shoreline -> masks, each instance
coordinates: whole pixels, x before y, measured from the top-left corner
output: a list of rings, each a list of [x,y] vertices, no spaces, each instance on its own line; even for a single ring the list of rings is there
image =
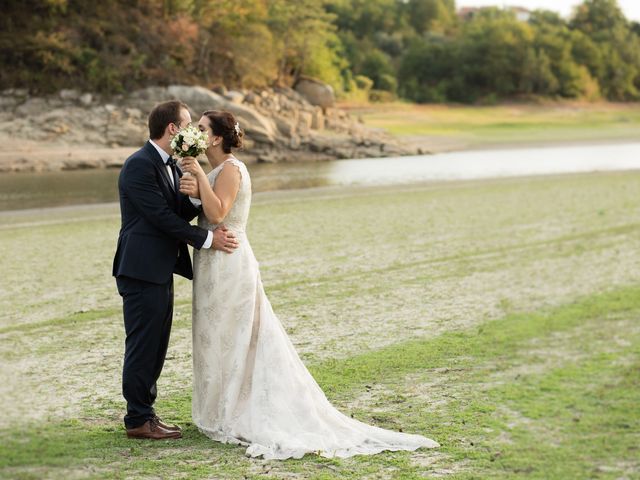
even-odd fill
[[[140,147],[96,147],[89,145],[52,145],[44,147],[37,145],[28,145],[24,149],[13,152],[0,152],[0,175],[91,170],[119,170],[127,157]],[[583,139],[570,138],[562,140],[556,139],[538,141],[534,140],[525,141],[511,140],[489,142],[480,144],[459,138],[445,139],[426,136],[408,136],[403,139],[420,152],[418,155],[431,155],[461,152],[539,148],[569,147],[573,146],[620,145],[640,142],[640,138],[631,136]],[[332,161],[328,159],[311,161],[304,160],[280,163],[312,163]],[[397,157],[397,154],[379,158]],[[336,157],[333,161],[343,160]],[[258,162],[247,161],[249,164]]]
[[[18,124],[0,135],[0,140],[11,147],[0,152],[0,173],[19,173],[80,170],[119,169],[130,154],[142,146],[147,137],[147,130],[143,120],[151,99],[170,97],[186,98],[196,110],[213,103],[239,112],[244,118],[248,136],[242,155],[245,163],[320,163],[339,159],[378,158],[521,148],[619,144],[640,141],[640,103],[602,103],[567,102],[544,104],[502,104],[487,106],[416,104],[395,102],[363,105],[340,103],[323,113],[291,92],[268,94],[260,105],[252,103],[250,95],[243,104],[236,105],[208,90],[175,86],[164,89],[149,89],[133,93],[119,103],[103,105],[99,102],[85,108],[58,98],[33,98],[13,112],[5,112],[5,120]],[[45,125],[41,125],[43,116],[30,113],[34,103],[43,102],[53,109]],[[293,108],[298,114],[286,118],[285,111],[266,107],[277,101]]]
[[[296,202],[303,198],[336,198],[347,193],[352,196],[387,193],[401,191],[407,193],[414,191],[455,189],[469,187],[475,185],[501,185],[523,181],[543,181],[551,179],[574,178],[603,175],[619,175],[636,174],[640,170],[628,169],[604,170],[518,175],[446,180],[436,180],[401,183],[366,185],[335,185],[262,191],[253,193],[253,204],[257,206]],[[72,219],[80,214],[79,219],[99,213],[110,217],[115,215],[119,218],[118,208],[120,204],[116,201],[108,202],[83,203],[60,205],[45,207],[32,207],[21,209],[0,210],[0,221],[9,222],[0,226],[0,230],[22,226],[30,226],[31,222],[25,221],[25,216],[40,217],[43,213],[68,214]]]
[[[424,155],[460,152],[479,152],[493,150],[509,150],[532,149],[538,149],[562,147],[597,146],[618,145],[640,143],[640,136],[637,137],[616,137],[584,139],[553,139],[541,141],[531,140],[523,142],[518,140],[489,142],[485,143],[465,143],[459,140],[459,143],[451,142],[453,144],[447,148],[447,142],[442,142],[442,145],[438,146]],[[420,146],[418,143],[414,143],[410,136],[406,139],[412,142],[412,145]]]

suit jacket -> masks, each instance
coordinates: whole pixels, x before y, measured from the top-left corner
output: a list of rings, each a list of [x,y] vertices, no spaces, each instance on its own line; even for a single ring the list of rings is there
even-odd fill
[[[207,239],[207,230],[188,224],[199,212],[186,195],[181,194],[171,183],[164,162],[152,143],[148,142],[143,147],[128,158],[124,164],[119,176],[118,186],[122,221],[113,266],[113,276],[125,276],[157,284],[166,283],[174,272],[192,280],[193,272],[187,244],[199,250]],[[182,175],[178,168],[178,175],[174,176],[175,185],[178,185],[178,176]]]

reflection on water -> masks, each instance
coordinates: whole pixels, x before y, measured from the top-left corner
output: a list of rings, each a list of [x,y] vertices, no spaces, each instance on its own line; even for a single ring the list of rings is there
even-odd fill
[[[322,186],[375,185],[527,175],[614,170],[640,169],[640,142],[631,144],[535,148],[451,153],[434,155],[375,159],[342,160],[329,162],[307,163],[260,164],[249,166],[254,192],[274,190],[309,188]],[[119,172],[115,170],[88,170],[80,171],[0,175],[0,210],[7,210],[117,201],[117,179]]]
[[[92,203],[111,202],[117,200],[117,183],[118,171],[110,170],[86,170],[77,171],[7,174],[0,175],[0,210],[9,210]]]
[[[0,211],[95,203],[113,202],[118,201],[117,185],[119,170],[83,170],[76,171],[9,174],[0,175]],[[312,164],[262,164],[249,166],[254,191],[263,191],[308,188],[330,185],[332,176],[330,172],[332,162]]]

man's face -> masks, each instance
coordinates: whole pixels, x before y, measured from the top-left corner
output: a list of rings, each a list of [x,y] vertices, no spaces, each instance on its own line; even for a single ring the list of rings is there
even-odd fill
[[[189,125],[192,120],[190,114],[188,110],[183,108],[180,112],[180,119],[178,125],[174,124],[170,124],[170,133],[172,136],[177,134],[179,130]]]

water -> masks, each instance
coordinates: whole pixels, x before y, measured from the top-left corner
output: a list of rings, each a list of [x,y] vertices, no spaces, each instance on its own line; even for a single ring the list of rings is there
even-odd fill
[[[440,181],[580,172],[640,169],[640,142],[627,144],[549,147],[461,152],[432,155],[375,159],[342,160],[316,163],[259,164],[249,166],[255,192],[263,191],[308,188],[327,186],[374,185],[405,184],[432,181]],[[117,201],[117,170],[87,170],[79,171],[0,175],[0,210],[10,210]]]

